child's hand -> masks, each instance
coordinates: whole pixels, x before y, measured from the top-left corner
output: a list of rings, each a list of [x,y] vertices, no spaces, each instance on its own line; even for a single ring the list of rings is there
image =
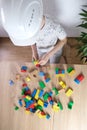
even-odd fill
[[[44,65],[48,62],[49,58],[48,54],[44,54],[46,55],[43,55],[39,61],[40,66],[41,65]]]
[[[37,52],[33,52],[32,55],[32,60],[36,60],[35,61],[39,59],[38,53]]]

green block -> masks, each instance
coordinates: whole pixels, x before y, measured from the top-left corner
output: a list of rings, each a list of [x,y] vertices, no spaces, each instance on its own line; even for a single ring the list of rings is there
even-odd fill
[[[55,71],[59,71],[59,67],[58,69],[56,66]]]
[[[37,111],[38,109],[42,111],[43,109],[43,107],[39,105],[38,105],[35,107]]]
[[[63,110],[63,106],[62,106],[61,102],[57,102],[59,103],[57,104],[60,108],[60,110]]]
[[[15,106],[15,110],[18,110],[20,108],[17,106]]]
[[[49,93],[45,93],[43,96],[44,101],[46,101],[48,99],[49,95]]]
[[[74,71],[73,67],[69,67],[67,70],[68,73],[70,73],[73,69]]]
[[[21,94],[22,95],[24,95],[25,91],[25,88],[23,88]]]
[[[74,103],[75,102],[71,101],[68,103],[68,108],[71,109],[72,109],[72,107]]]
[[[46,87],[43,81],[39,81],[39,86],[43,89]]]
[[[56,87],[54,87],[51,89],[55,91],[55,95],[58,95],[59,93]]]
[[[25,102],[29,102],[29,100],[25,98],[24,99]]]

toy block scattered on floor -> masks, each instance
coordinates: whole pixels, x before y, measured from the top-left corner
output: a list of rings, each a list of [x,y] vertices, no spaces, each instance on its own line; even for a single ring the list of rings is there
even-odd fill
[[[28,76],[24,79],[28,82],[31,80],[29,76]]]
[[[32,61],[33,63],[36,67],[40,67],[39,61],[38,60],[34,60]]]
[[[56,102],[54,102],[53,107],[52,107],[54,111],[54,112],[58,112],[60,108],[59,107]]]
[[[84,75],[83,74],[79,74],[74,80],[77,84],[81,84],[79,83],[84,79]]]
[[[67,70],[67,71],[69,75],[73,75],[75,72],[74,68],[73,67],[69,67]]]
[[[63,107],[60,101],[57,103],[57,104],[61,111],[62,109],[63,111]]]
[[[14,81],[13,80],[9,80],[9,85],[12,86],[14,85]]]
[[[62,76],[60,77],[65,76],[65,70],[60,69],[56,67],[55,70],[56,77]]]
[[[69,101],[68,105],[68,109],[72,109],[72,108],[74,104],[74,102],[73,101]]]
[[[46,86],[43,81],[39,81],[39,85],[41,89],[44,89]]]
[[[66,86],[65,82],[61,81],[59,81],[59,85],[64,89],[66,88]]]
[[[71,88],[68,88],[66,92],[65,91],[66,96],[70,97],[72,95],[73,91]]]
[[[55,93],[55,95],[58,95],[59,93],[57,88],[55,87],[52,88],[52,89]]]
[[[26,67],[28,66],[22,66],[21,68],[21,72],[26,72],[28,68]]]
[[[38,74],[38,68],[34,69],[34,71],[30,72],[26,71],[28,70],[28,67],[26,66],[22,66],[21,68],[21,72],[26,72],[28,72],[24,73],[24,77],[21,76],[22,75],[17,74],[16,77],[16,81],[19,80],[23,80],[23,84],[20,86],[22,87],[21,92],[21,97],[22,98],[18,99],[18,106],[16,105],[14,109],[17,111],[20,108],[18,107],[23,107],[24,110],[26,114],[32,113],[36,113],[37,114],[39,118],[43,118],[50,119],[50,115],[45,112],[44,109],[45,107],[45,110],[48,106],[50,104],[54,112],[59,112],[57,111],[63,110],[63,106],[61,102],[60,101],[56,102],[53,100],[55,99],[52,91],[53,90],[55,94],[56,95],[60,94],[60,92],[64,91],[66,95],[66,96],[70,97],[72,95],[73,91],[71,88],[68,88],[65,92],[66,84],[66,83],[61,80],[60,82],[59,80],[59,84],[62,88],[63,89],[59,90],[55,87],[51,88],[53,89],[48,91],[50,92],[45,92],[44,88],[46,87],[45,83],[41,80],[38,82],[41,89],[35,89],[31,92],[30,88],[28,86],[29,84],[27,83],[31,80],[30,76],[34,75],[39,74],[39,76],[43,78],[46,83],[50,81],[50,77],[49,74],[45,73],[42,71],[41,70],[43,68],[40,68],[40,71]],[[65,75],[65,70],[62,70],[56,67],[55,69],[55,73],[57,76],[61,76]],[[78,85],[84,78],[83,74],[79,74],[74,80]],[[74,74],[75,70],[74,71],[73,67],[69,67],[67,70],[68,74],[70,75]],[[69,101],[68,105],[68,109],[72,109],[74,103],[73,101]],[[13,80],[9,80],[9,85],[12,86],[14,85],[14,81]],[[37,66],[35,67],[39,67],[38,62],[39,61],[35,61],[34,64]],[[28,73],[29,73],[29,75],[27,74]],[[37,76],[36,77],[37,79]],[[24,81],[23,79],[24,78]]]

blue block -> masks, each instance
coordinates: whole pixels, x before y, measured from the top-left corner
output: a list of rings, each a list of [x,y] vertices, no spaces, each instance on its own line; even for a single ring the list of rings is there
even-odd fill
[[[49,95],[52,96],[53,94],[52,90],[51,92],[50,90]]]
[[[25,91],[28,91],[29,90],[28,85],[26,88],[25,86]]]
[[[9,85],[12,86],[14,85],[14,81],[13,80],[9,80]]]
[[[39,76],[44,76],[46,74],[44,72],[40,71],[39,74]]]
[[[23,66],[22,65],[21,70],[27,70],[27,66]]]
[[[74,79],[74,81],[78,84],[81,82],[77,79]]]
[[[31,108],[30,109],[29,108],[30,112],[35,113],[36,110]]]
[[[58,74],[58,71],[55,71],[56,74]]]
[[[47,78],[45,81],[46,83],[50,81],[50,78]]]
[[[31,95],[32,97],[33,99],[37,91],[35,88]]]
[[[27,108],[33,103],[35,102],[33,100],[29,100],[31,101],[26,102],[26,108]]]
[[[40,90],[39,97],[40,98],[43,96],[44,92],[44,90]]]
[[[48,106],[48,102],[44,102],[44,107],[47,108]]]
[[[62,70],[62,74],[65,74],[65,70]]]
[[[50,115],[48,113],[46,116],[46,119],[50,119]]]
[[[50,102],[50,105],[54,105],[52,104],[54,103],[52,99]]]
[[[23,103],[22,105],[22,100],[20,99],[19,98],[18,102],[21,107],[22,107]]]

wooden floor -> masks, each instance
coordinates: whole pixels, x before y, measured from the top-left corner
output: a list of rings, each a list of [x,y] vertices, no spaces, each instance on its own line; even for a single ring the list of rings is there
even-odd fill
[[[27,62],[31,62],[32,57],[31,54],[31,48],[29,47],[22,47],[14,46],[8,38],[0,38],[0,61],[20,61]],[[65,45],[63,53],[64,62],[66,62],[68,64],[82,64],[82,62],[81,62],[79,57],[75,56],[77,55],[76,45],[79,43],[74,39],[76,38],[68,38],[68,40],[67,45]]]

